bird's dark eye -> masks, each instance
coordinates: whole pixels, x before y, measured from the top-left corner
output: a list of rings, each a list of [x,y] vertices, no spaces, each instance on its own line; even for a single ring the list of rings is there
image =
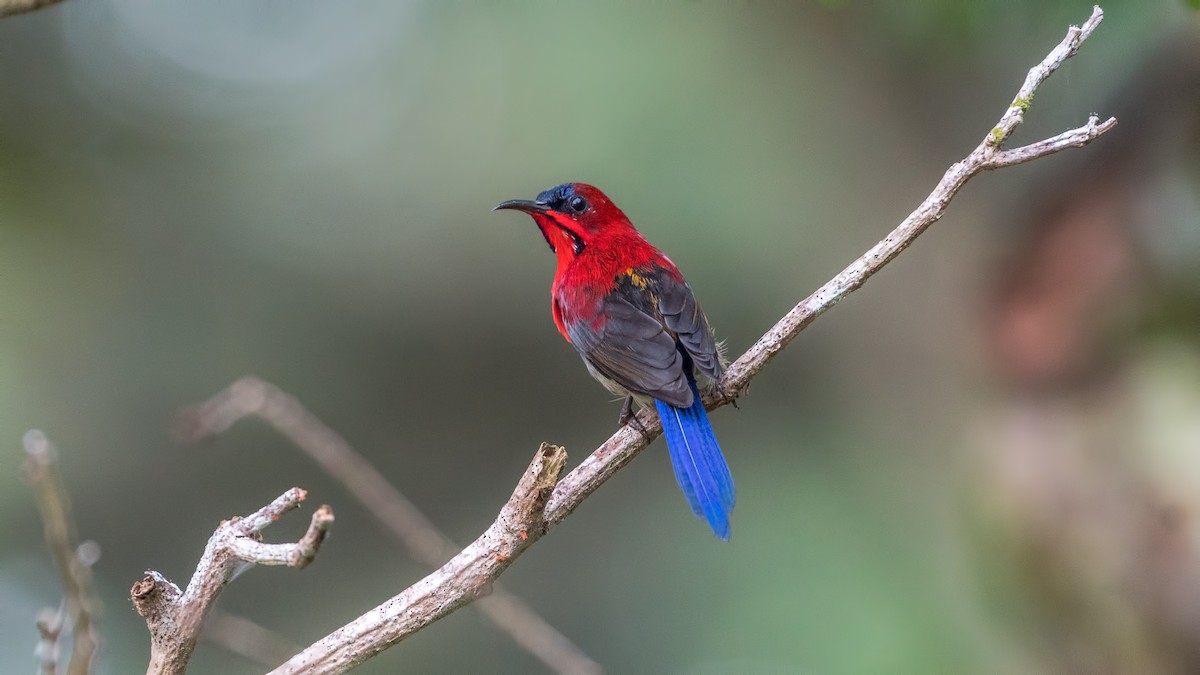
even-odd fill
[[[581,214],[586,211],[589,207],[587,200],[584,197],[576,195],[568,200],[567,206],[570,211],[575,214]]]

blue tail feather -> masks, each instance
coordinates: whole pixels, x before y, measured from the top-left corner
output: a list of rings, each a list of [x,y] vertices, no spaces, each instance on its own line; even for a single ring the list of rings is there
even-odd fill
[[[676,408],[660,401],[655,401],[659,413],[676,477],[694,513],[707,521],[719,539],[726,540],[730,537],[730,517],[736,498],[733,480],[710,423],[694,379],[689,373],[689,383],[694,395],[693,404],[688,408]]]

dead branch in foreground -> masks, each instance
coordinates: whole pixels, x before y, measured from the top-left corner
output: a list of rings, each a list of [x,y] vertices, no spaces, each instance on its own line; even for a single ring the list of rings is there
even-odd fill
[[[239,574],[253,565],[282,565],[297,568],[304,568],[314,559],[334,519],[332,509],[326,504],[314,511],[308,530],[297,543],[269,544],[261,541],[261,531],[290,510],[297,509],[308,493],[300,488],[292,488],[266,506],[247,516],[222,521],[210,539],[187,587],[183,590],[156,571],[147,571],[144,577],[132,586],[130,593],[135,609],[146,621],[151,637],[151,656],[147,671],[148,675],[183,674],[194,650],[205,620],[223,588]]]

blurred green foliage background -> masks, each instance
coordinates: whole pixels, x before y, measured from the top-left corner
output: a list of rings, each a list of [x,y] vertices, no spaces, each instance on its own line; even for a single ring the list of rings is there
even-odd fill
[[[564,444],[576,463],[613,431],[618,410],[551,326],[548,295],[554,261],[531,222],[489,208],[571,179],[600,185],[683,270],[733,356],[741,353],[784,312],[890,230],[994,124],[1028,69],[1090,12],[1091,2],[342,2],[158,3],[129,0],[72,0],[0,25],[0,439],[0,671],[31,669],[36,610],[61,598],[29,490],[20,480],[20,434],[37,426],[58,445],[81,536],[99,541],[104,673],[143,669],[149,639],[126,594],[147,567],[184,584],[218,520],[255,509],[294,484],[338,512],[332,539],[308,570],[251,570],[219,602],[306,645],[416,580],[425,573],[328,477],[262,424],[246,423],[199,447],[174,441],[169,429],[174,413],[250,372],[280,385],[350,440],[456,541],[468,542],[489,523],[541,440]],[[920,243],[805,333],[758,378],[739,410],[723,409],[713,419],[740,489],[732,542],[722,546],[686,509],[659,441],[512,568],[503,581],[611,672],[1011,672],[1054,664],[1061,650],[1019,563],[994,552],[1014,535],[981,513],[981,430],[1010,397],[986,346],[988,296],[1037,199],[1137,124],[1122,124],[1093,147],[978,178]],[[1131,101],[1116,95],[1169,42],[1197,29],[1196,15],[1181,0],[1115,1],[1085,49],[1044,87],[1014,142],[1026,142],[1130,108],[1152,120],[1163,100]],[[539,664],[467,609],[373,660],[362,672],[536,672]],[[1184,298],[1200,289],[1195,153],[1154,164],[1145,264]],[[1185,301],[1167,339],[1118,333],[1121,353],[1178,375],[1197,359],[1187,335],[1197,327]],[[193,672],[259,672],[259,666],[202,645]],[[267,532],[275,542],[299,535],[308,518],[300,514]],[[1163,132],[1178,156],[1198,140],[1182,125]],[[1176,377],[1185,399],[1197,384]]]

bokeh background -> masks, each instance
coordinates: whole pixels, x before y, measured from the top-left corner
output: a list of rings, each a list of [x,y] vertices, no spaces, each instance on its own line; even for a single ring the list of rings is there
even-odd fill
[[[0,439],[0,652],[0,672],[31,670],[35,614],[61,598],[29,489],[21,479],[21,433],[40,427],[58,446],[80,533],[103,548],[94,572],[103,603],[101,673],[140,672],[149,641],[126,593],[147,567],[184,583],[218,520],[257,508],[293,484],[335,507],[338,519],[330,543],[308,570],[254,569],[231,585],[219,605],[307,645],[425,574],[343,489],[262,423],[244,422],[207,444],[181,444],[169,430],[176,412],[252,372],[291,392],[371,459],[452,538],[466,543],[490,522],[541,440],[564,444],[575,463],[612,432],[618,410],[552,328],[547,297],[554,261],[529,219],[488,209],[570,179],[598,184],[681,266],[733,356],[903,218],[996,121],[1029,67],[1090,13],[1091,2],[762,2],[552,3],[74,0],[0,23]],[[808,330],[757,379],[741,406],[713,417],[740,489],[732,542],[719,544],[685,507],[659,441],[507,572],[503,581],[611,672],[1196,672],[1200,651],[1200,19],[1184,0],[1112,0],[1100,30],[1040,92],[1016,144],[1080,125],[1093,110],[1121,124],[1091,147],[977,178],[915,247]],[[371,661],[361,672],[538,672],[541,666],[468,608]],[[192,663],[196,673],[260,673],[261,666],[203,644]],[[300,534],[307,510],[267,532],[277,542]]]

